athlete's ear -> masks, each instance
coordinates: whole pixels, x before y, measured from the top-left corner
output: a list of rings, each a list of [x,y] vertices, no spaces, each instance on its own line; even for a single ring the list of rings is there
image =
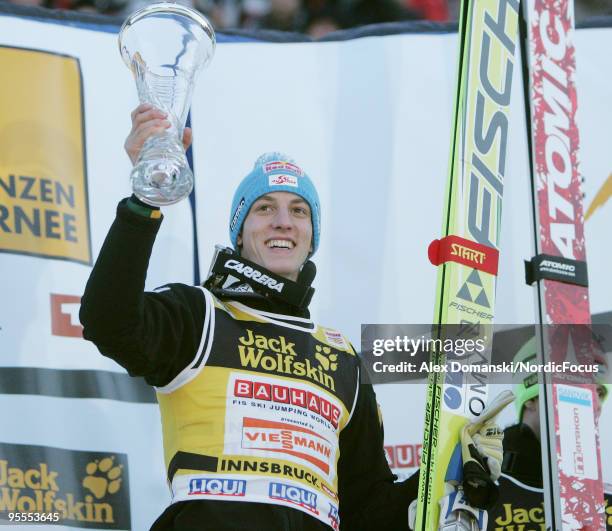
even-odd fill
[[[236,239],[236,243],[238,248],[242,247],[243,242],[242,235],[243,234],[239,233]]]

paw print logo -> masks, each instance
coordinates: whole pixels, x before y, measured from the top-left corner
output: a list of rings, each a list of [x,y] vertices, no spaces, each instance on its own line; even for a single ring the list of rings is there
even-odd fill
[[[86,471],[87,475],[84,479],[82,485],[90,491],[98,499],[104,498],[108,494],[114,494],[119,491],[122,480],[121,476],[123,465],[115,465],[113,456],[90,462],[86,466]]]
[[[338,354],[332,354],[330,347],[317,345],[316,348],[315,356],[318,361],[323,369],[327,371],[329,370],[334,371],[337,369],[337,362]]]

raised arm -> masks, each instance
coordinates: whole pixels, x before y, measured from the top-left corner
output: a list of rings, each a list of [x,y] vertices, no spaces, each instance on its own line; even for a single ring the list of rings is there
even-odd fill
[[[200,289],[178,284],[169,285],[158,292],[145,293],[144,288],[149,261],[155,239],[163,218],[159,210],[145,205],[132,196],[119,202],[116,218],[109,231],[86,286],[81,305],[80,317],[86,339],[93,341],[103,354],[116,360],[133,375],[144,376],[152,385],[163,385],[171,380],[194,356],[200,341],[205,309],[203,293]],[[164,127],[157,110],[141,105],[132,114],[132,128],[125,145],[131,159],[135,161],[145,139]],[[191,142],[190,131],[185,141]]]

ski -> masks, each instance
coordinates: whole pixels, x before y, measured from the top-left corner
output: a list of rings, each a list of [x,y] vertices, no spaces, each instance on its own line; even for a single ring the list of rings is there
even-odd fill
[[[519,0],[463,0],[461,10],[459,28],[459,63],[455,110],[441,240],[433,242],[429,249],[430,259],[438,268],[434,323],[439,325],[454,324],[491,324],[493,320],[503,190],[508,130],[508,119],[514,60],[518,30]],[[487,376],[466,373],[452,374],[429,372],[416,523],[415,528],[421,531],[437,529],[439,524],[439,502],[447,493],[446,477],[453,452],[464,424],[482,412],[487,401]],[[434,353],[431,358],[434,364],[443,365],[446,357],[441,353]],[[479,355],[478,362],[486,361]]]
[[[537,337],[540,360],[572,360],[590,341],[590,334],[585,326],[570,327],[565,325],[590,325],[590,315],[587,283],[582,198],[578,162],[579,138],[576,120],[577,102],[575,80],[574,16],[572,0],[523,0],[523,14],[525,21],[523,56],[527,120],[531,148],[530,153],[534,255],[527,272],[535,283],[536,307],[541,325]],[[546,526],[553,530],[585,529],[604,530],[604,503],[598,435],[594,416],[595,386],[586,379],[568,378],[568,374],[554,374],[546,383],[540,382],[540,415]]]

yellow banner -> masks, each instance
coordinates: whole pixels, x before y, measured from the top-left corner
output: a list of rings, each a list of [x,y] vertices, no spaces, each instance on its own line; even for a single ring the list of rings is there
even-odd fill
[[[86,177],[81,73],[77,59],[40,51],[12,48],[0,48],[0,69],[4,74],[0,89],[0,251],[68,260],[91,265],[91,249]]]

